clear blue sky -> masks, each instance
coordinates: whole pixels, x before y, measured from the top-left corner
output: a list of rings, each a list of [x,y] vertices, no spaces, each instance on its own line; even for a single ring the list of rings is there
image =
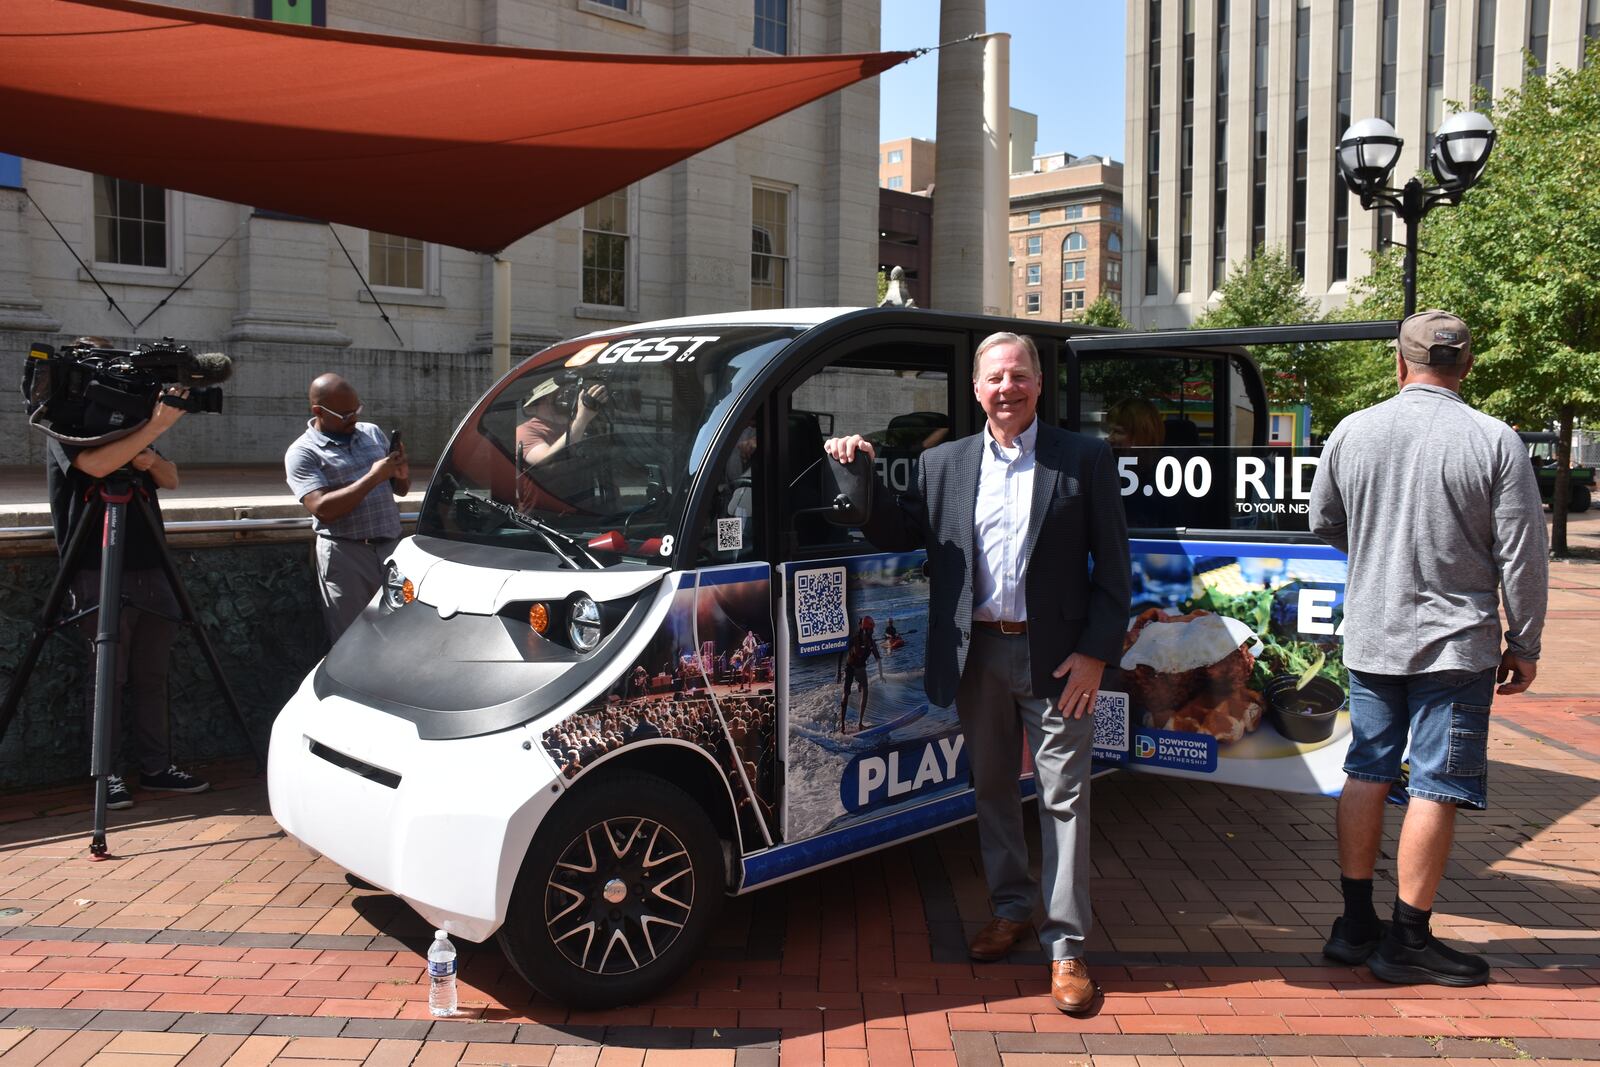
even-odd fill
[[[986,29],[1011,33],[1011,105],[1039,115],[1037,153],[1064,151],[1077,155],[1098,154],[1124,159],[1125,0],[988,0]],[[937,53],[916,58],[885,73],[880,79],[880,141],[912,137],[935,140]],[[938,44],[938,0],[882,0],[881,47],[885,50],[908,49]]]

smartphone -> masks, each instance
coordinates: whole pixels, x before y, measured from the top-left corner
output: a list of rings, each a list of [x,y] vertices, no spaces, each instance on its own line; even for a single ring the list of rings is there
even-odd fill
[[[403,447],[402,432],[400,429],[396,428],[390,431],[388,436],[389,440],[389,452],[401,451]]]

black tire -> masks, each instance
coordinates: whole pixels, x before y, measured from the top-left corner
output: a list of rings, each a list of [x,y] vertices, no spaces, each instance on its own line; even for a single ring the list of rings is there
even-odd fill
[[[506,922],[497,934],[504,954],[521,976],[548,998],[574,1007],[607,1008],[638,1002],[664,990],[694,960],[721,906],[725,887],[721,842],[706,812],[684,791],[653,775],[625,771],[581,783],[557,804],[535,835],[513,891]],[[607,898],[607,888],[621,899]]]
[[[1592,496],[1590,488],[1582,485],[1572,486],[1569,512],[1579,513],[1588,511],[1592,503]]]

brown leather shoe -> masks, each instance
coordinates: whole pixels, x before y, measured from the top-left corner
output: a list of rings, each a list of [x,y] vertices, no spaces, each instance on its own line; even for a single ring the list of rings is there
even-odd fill
[[[1067,1013],[1081,1013],[1088,1010],[1094,1002],[1099,989],[1089,974],[1088,968],[1081,958],[1054,960],[1050,966],[1051,993],[1052,999],[1058,1009]]]
[[[969,945],[969,954],[972,959],[987,962],[997,961],[1005,957],[1031,926],[1028,921],[1015,921],[996,916],[975,937]]]

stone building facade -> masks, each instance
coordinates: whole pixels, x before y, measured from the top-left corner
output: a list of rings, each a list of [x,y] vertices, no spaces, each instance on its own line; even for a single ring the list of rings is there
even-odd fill
[[[30,342],[96,333],[122,345],[167,336],[235,356],[225,415],[187,419],[170,444],[180,462],[275,463],[304,420],[306,382],[324,369],[350,373],[382,423],[404,424],[414,456],[430,458],[490,379],[491,260],[475,253],[347,227],[285,218],[236,204],[128,183],[31,160],[0,156],[0,348],[17,368]],[[687,159],[517,241],[503,253],[513,263],[513,361],[558,339],[634,321],[763,306],[866,305],[875,298],[878,88],[868,79]],[[326,23],[330,28],[544,49],[730,56],[874,51],[878,46],[879,0],[490,0],[442,4],[416,0],[325,0]],[[0,409],[0,464],[38,462],[43,448],[14,405]],[[181,6],[248,16],[259,6],[250,0],[173,0]],[[187,284],[135,331],[100,295],[90,271],[136,324],[185,278]]]
[[[1449,112],[1448,101],[1469,102],[1476,88],[1493,95],[1522,81],[1525,49],[1541,64],[1576,67],[1588,40],[1600,35],[1600,5],[1588,0],[1127,0],[1126,154],[1127,172],[1127,305],[1134,324],[1154,328],[1184,327],[1202,312],[1232,264],[1243,262],[1261,245],[1281,247],[1300,268],[1307,293],[1329,309],[1347,300],[1350,284],[1370,270],[1369,254],[1385,239],[1404,240],[1403,224],[1361,208],[1336,175],[1334,146],[1351,121],[1375,115],[1389,121],[1406,142],[1394,174],[1400,179],[1425,169],[1433,134]]]

